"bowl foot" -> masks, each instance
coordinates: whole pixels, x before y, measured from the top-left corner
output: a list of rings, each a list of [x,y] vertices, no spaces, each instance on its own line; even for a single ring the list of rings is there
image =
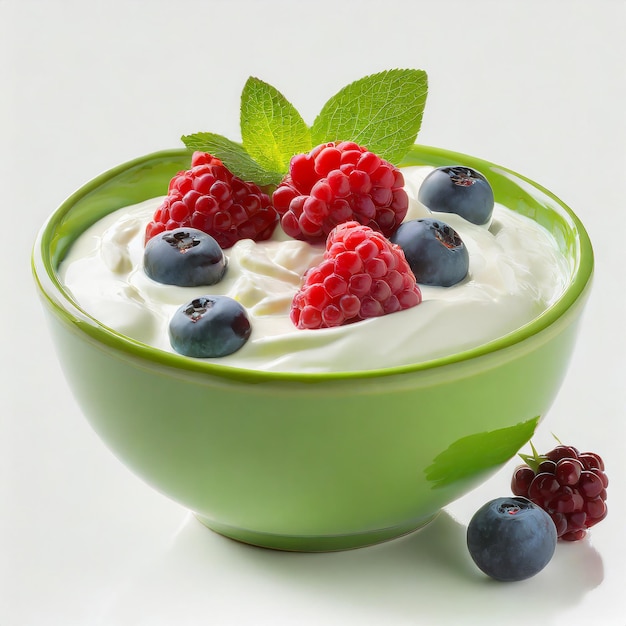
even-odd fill
[[[196,514],[197,519],[208,528],[221,535],[240,542],[269,549],[300,552],[319,552],[340,551],[369,546],[397,538],[415,531],[423,527],[433,520],[439,513],[422,518],[392,527],[362,533],[335,535],[312,536],[304,535],[284,535],[254,531],[225,525]]]

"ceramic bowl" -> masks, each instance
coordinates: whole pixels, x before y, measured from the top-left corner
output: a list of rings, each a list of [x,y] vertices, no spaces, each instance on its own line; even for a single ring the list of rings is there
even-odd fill
[[[436,166],[461,163],[482,171],[491,182],[497,201],[536,220],[553,233],[572,270],[568,286],[558,301],[531,323],[486,345],[448,357],[403,367],[353,373],[316,374],[272,373],[228,368],[157,350],[112,331],[80,308],[61,283],[56,269],[74,240],[90,225],[115,209],[163,194],[172,175],[190,164],[188,151],[170,150],[144,156],[108,171],[82,187],[56,210],[41,229],[33,251],[33,271],[63,370],[85,417],[113,453],[148,484],[195,513],[207,527],[234,539],[270,548],[306,551],[337,550],[369,545],[405,534],[427,523],[445,506],[491,476],[529,440],[556,396],[568,365],[593,270],[593,252],[587,233],[575,214],[551,193],[527,179],[504,168],[473,157],[415,145],[403,164]]]

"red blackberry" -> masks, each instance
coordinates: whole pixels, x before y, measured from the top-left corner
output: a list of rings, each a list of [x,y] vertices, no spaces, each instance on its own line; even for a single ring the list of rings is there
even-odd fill
[[[538,455],[532,445],[533,455],[520,455],[527,464],[518,466],[514,472],[511,483],[511,489],[515,495],[526,497],[546,511],[554,521],[559,539],[571,541],[582,539],[586,535],[587,529],[596,524],[606,517],[607,509],[606,505],[608,478],[604,470],[604,462],[598,454],[586,452],[582,453],[572,446],[559,445],[545,455]]]
[[[270,238],[278,222],[278,215],[271,204],[269,196],[253,183],[244,181],[231,173],[220,160],[207,153],[194,152],[189,170],[180,172],[170,180],[167,196],[155,212],[153,219],[146,227],[145,242],[161,232],[182,227],[192,227],[210,234],[223,249],[228,248],[241,239],[264,240]]]
[[[282,228],[290,237],[315,242],[324,241],[328,233],[337,225],[349,221],[356,221],[384,234],[389,237],[403,220],[408,210],[408,197],[404,189],[404,177],[398,168],[354,142],[332,142],[317,146],[310,153],[295,155],[290,162],[289,172],[274,192],[272,199],[274,206],[281,217]]]
[[[321,264],[307,272],[304,284],[293,299],[291,311],[291,320],[298,329],[315,329],[338,326],[412,307],[421,302],[421,292],[400,247],[392,243],[380,233],[351,220],[338,226],[328,236],[324,258]]]

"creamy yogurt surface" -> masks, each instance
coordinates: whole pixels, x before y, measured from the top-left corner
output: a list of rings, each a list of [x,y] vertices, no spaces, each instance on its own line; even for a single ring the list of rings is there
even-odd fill
[[[467,278],[452,287],[420,286],[423,302],[410,309],[334,328],[299,331],[289,319],[291,300],[301,285],[304,272],[321,261],[325,247],[291,239],[278,226],[272,239],[264,242],[241,240],[225,251],[229,265],[224,279],[216,285],[200,287],[179,287],[157,283],[146,276],[142,266],[144,230],[163,198],[157,198],[115,211],[86,230],[73,245],[59,270],[61,280],[83,310],[120,334],[172,353],[167,329],[172,316],[179,307],[197,297],[209,294],[231,296],[247,308],[253,331],[243,348],[225,357],[204,360],[234,367],[281,372],[329,372],[370,370],[423,362],[474,348],[512,332],[536,318],[562,294],[572,269],[549,233],[534,221],[497,204],[490,224],[479,227],[454,214],[432,213],[416,200],[420,183],[433,167],[403,168],[410,205],[405,220],[434,216],[453,227],[463,239],[471,258]]]

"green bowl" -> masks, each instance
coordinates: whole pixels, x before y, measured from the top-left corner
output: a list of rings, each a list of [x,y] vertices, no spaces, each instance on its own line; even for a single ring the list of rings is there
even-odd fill
[[[56,270],[76,237],[100,218],[118,208],[163,194],[172,175],[189,165],[191,153],[181,150],[160,151],[121,165],[89,182],[61,205],[40,230],[33,252],[33,271],[60,360],[70,386],[87,419],[113,453],[148,484],[195,513],[207,527],[234,539],[270,548],[306,551],[338,550],[373,544],[415,530],[433,518],[441,508],[477,486],[516,454],[531,437],[551,405],[564,377],[592,276],[593,252],[587,233],[574,213],[546,189],[504,168],[473,157],[416,145],[402,164],[436,166],[461,163],[481,170],[491,182],[498,202],[532,218],[551,231],[571,266],[570,282],[559,300],[531,323],[488,344],[452,356],[401,367],[353,373],[275,373],[228,368],[161,351],[118,334],[82,310],[63,287]]]

